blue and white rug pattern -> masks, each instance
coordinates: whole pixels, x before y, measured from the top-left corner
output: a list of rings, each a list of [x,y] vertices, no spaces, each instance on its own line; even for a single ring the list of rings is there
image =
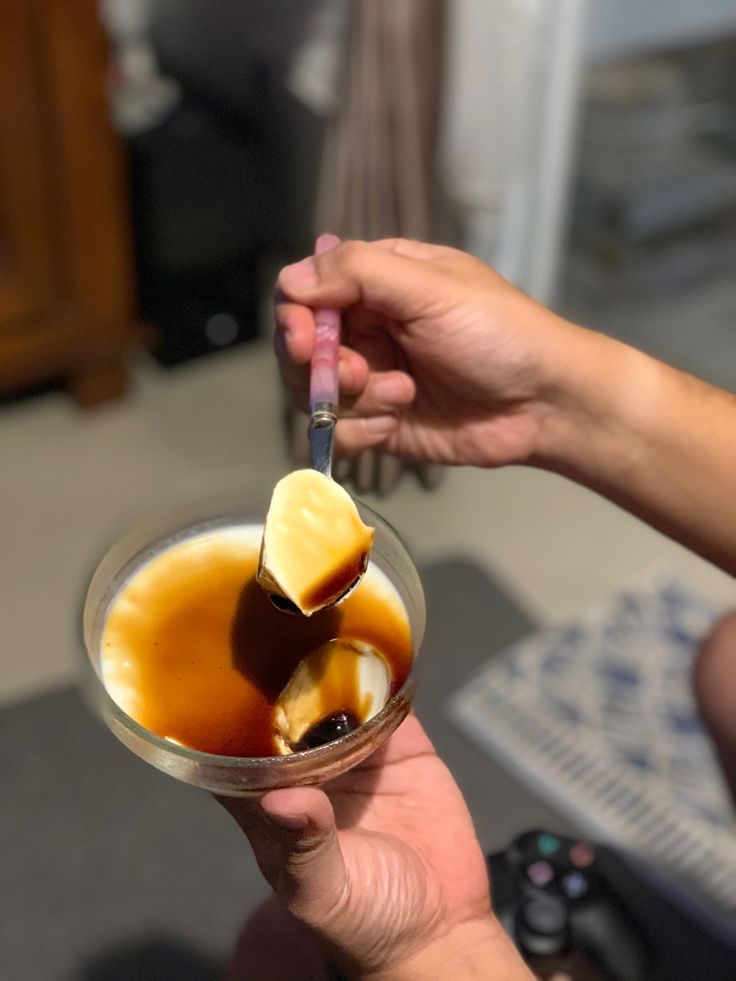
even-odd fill
[[[570,623],[534,635],[494,658],[449,701],[450,717],[468,737],[506,763],[537,792],[567,814],[586,834],[618,847],[659,873],[690,902],[736,924],[736,818],[693,698],[690,679],[695,651],[721,611],[676,577],[657,572]]]

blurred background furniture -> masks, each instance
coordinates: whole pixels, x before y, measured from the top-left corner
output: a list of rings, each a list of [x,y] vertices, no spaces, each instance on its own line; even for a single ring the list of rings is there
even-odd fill
[[[102,10],[121,76],[112,94],[112,110],[129,149],[138,295],[142,315],[157,326],[158,342],[152,352],[162,365],[170,366],[256,338],[270,319],[264,313],[277,267],[312,248],[311,223],[323,129],[322,120],[289,89],[289,71],[320,2],[316,0],[247,0],[223,0],[215,6],[203,0],[104,0]]]
[[[5,0],[0,7],[0,396],[51,381],[64,381],[78,402],[87,404],[122,392],[125,385],[123,351],[135,340],[132,265],[124,161],[120,145],[108,122],[105,92],[106,43],[97,19],[96,0]]]
[[[337,100],[328,124],[320,174],[314,231],[329,229],[344,239],[375,240],[399,236],[423,241],[444,240],[435,167],[443,83],[446,3],[442,0],[355,0],[350,4],[347,32],[336,88]],[[377,450],[365,450],[353,460],[339,460],[334,470],[338,479],[351,483],[359,495],[372,491],[386,495],[396,484],[405,470],[415,471],[425,486],[432,486],[441,478],[441,467],[410,464]],[[297,415],[292,422],[292,447],[295,459],[309,460],[304,419]]]
[[[275,266],[312,250],[315,233],[326,228],[344,237],[369,239],[397,235],[429,239],[435,235],[434,164],[442,82],[443,0],[339,0],[222,2],[214,9],[202,0],[153,0],[137,3],[137,32],[149,41],[161,72],[179,86],[180,99],[156,124],[129,133],[139,291],[142,312],[160,328],[161,344],[155,354],[167,366],[211,350],[249,340],[268,330],[257,306],[270,292]],[[398,461],[370,451],[337,475],[363,493],[370,489],[390,490],[406,467]],[[106,0],[104,9],[121,54],[130,46],[131,18],[114,0]],[[308,460],[305,419],[285,405],[287,433],[295,462]],[[423,466],[419,477],[429,485],[437,479],[437,470]]]
[[[601,66],[590,73],[580,133],[571,254],[567,266],[568,278],[579,294],[603,300],[624,296],[649,295],[729,275],[736,269],[736,34],[733,39]]]
[[[581,165],[578,136],[587,123],[580,111],[585,107],[591,75],[610,65],[624,68],[634,58],[671,56],[675,60],[685,58],[688,51],[736,36],[736,5],[730,0],[705,0],[695,5],[684,0],[666,0],[642,5],[638,0],[497,0],[482,4],[467,0],[454,0],[448,7],[447,80],[440,162],[444,191],[456,219],[461,244],[545,304],[557,302],[564,276],[576,179]],[[712,89],[722,94],[726,83],[714,73]]]

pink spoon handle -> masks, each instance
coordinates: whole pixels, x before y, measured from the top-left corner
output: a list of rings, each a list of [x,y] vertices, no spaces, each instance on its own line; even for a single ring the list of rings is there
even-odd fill
[[[316,411],[336,413],[338,401],[338,370],[340,339],[340,312],[332,309],[316,309],[315,314],[315,323],[316,327],[315,346],[311,362],[310,391],[310,411],[313,415]],[[318,237],[314,251],[318,255],[334,248],[340,241],[337,236],[325,234]]]

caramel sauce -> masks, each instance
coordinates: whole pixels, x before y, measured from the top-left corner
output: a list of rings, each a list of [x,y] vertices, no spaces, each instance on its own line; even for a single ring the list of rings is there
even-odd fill
[[[126,712],[147,729],[194,749],[215,754],[241,756],[274,756],[273,719],[275,704],[297,665],[306,655],[327,642],[342,637],[366,642],[382,655],[390,669],[392,694],[405,682],[412,659],[412,644],[406,612],[391,586],[372,568],[339,607],[323,610],[308,618],[278,611],[256,581],[259,541],[233,537],[234,528],[198,534],[163,551],[133,574],[111,604],[102,636],[101,658],[104,681],[110,693]],[[348,669],[319,691],[325,717],[340,711],[361,717],[361,699],[355,670]]]
[[[335,597],[341,598],[360,577],[365,570],[366,562],[363,556],[358,556],[351,562],[345,563],[334,571],[315,586],[311,593],[304,597],[304,608],[310,609],[323,607],[327,603],[334,602]]]

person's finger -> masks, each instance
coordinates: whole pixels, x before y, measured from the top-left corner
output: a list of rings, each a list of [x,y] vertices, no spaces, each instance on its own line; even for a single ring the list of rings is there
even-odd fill
[[[291,360],[296,364],[305,365],[309,363],[313,352],[315,331],[314,311],[305,305],[291,301],[285,297],[282,290],[277,290],[274,300],[275,337],[283,342]]]
[[[370,377],[370,369],[364,357],[356,351],[343,346],[339,349],[338,378],[341,395],[348,396],[357,396],[363,391]],[[293,362],[289,355],[283,335],[274,336],[274,349],[282,376],[293,391],[296,401],[300,408],[307,406],[310,374],[309,365],[300,365]]]
[[[220,799],[247,836],[262,872],[283,903],[301,919],[317,927],[324,926],[334,912],[346,885],[346,869],[339,843],[332,805],[324,792],[315,788],[293,788],[270,791],[261,799],[260,804],[234,799]]]
[[[299,303],[292,303],[283,289],[277,286],[273,300],[275,320],[277,328],[290,334],[294,345],[294,357],[302,361],[310,359],[313,340],[314,322],[311,309]],[[423,262],[458,255],[457,250],[444,246],[440,246],[403,238],[388,238],[367,243],[342,243],[346,245],[365,245],[372,249],[380,249],[387,253]],[[290,269],[295,265],[302,265],[297,263],[285,268]]]
[[[335,430],[334,445],[336,456],[352,456],[361,451],[369,448],[382,447],[396,432],[399,426],[399,418],[394,415],[382,415],[359,418],[345,418],[338,420]]]
[[[279,275],[279,288],[288,299],[310,307],[331,306],[343,309],[359,302],[400,322],[420,316],[435,304],[441,292],[430,288],[432,277],[427,263],[380,246],[374,243],[346,242],[319,256],[313,256],[284,268]],[[286,317],[289,323],[294,323],[294,314]]]
[[[372,372],[360,392],[352,397],[341,399],[340,410],[341,417],[360,417],[379,416],[401,412],[412,403],[416,395],[416,382],[404,371],[391,370]]]
[[[410,258],[425,261],[436,259],[453,254],[458,251],[450,247],[399,237],[391,237],[372,241],[370,244],[382,248],[387,251]]]

